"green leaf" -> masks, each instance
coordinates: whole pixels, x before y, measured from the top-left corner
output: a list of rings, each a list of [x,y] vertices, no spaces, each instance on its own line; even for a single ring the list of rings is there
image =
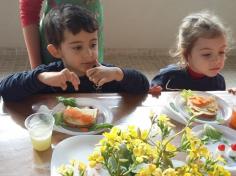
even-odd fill
[[[145,168],[146,166],[147,168],[147,164],[145,163],[141,163],[137,165],[132,169],[133,174],[134,173],[139,173],[141,169]]]
[[[222,136],[224,135],[212,126],[208,124],[205,124],[204,126],[202,138],[202,141],[206,144],[210,142],[216,143],[214,142],[222,141]]]
[[[55,119],[55,125],[60,126],[63,124],[64,124],[63,113],[62,112],[58,112],[53,115]]]
[[[91,128],[90,126],[89,131],[94,131],[102,129],[110,129],[114,126],[112,124],[108,123],[100,123],[98,124],[94,124]]]
[[[220,139],[221,138],[223,134],[217,130],[212,126],[208,124],[205,124],[204,127],[204,134],[207,136],[212,138],[213,139]]]
[[[62,103],[66,106],[77,107],[76,100],[77,99],[70,97],[72,98],[67,98],[60,96],[56,98],[58,99],[57,100]]]
[[[128,162],[130,160],[123,158],[125,159],[119,159],[119,162],[124,163]]]
[[[109,157],[108,161],[108,165],[112,172],[116,172],[117,167],[117,163],[118,164],[113,156]]]
[[[132,159],[131,155],[132,157],[132,152],[129,151],[126,145],[127,144],[122,143],[124,144],[120,144],[119,149],[119,153],[118,158],[119,156],[119,161],[122,161],[121,165],[122,163],[122,167],[123,166],[127,168],[129,167],[130,163],[132,163]]]
[[[184,90],[186,89],[182,90],[180,94],[185,100],[186,101],[189,97],[193,96],[194,93],[190,90]]]
[[[182,151],[186,152],[188,148],[189,150],[190,147],[190,143],[187,139],[186,134],[184,133],[181,138],[180,152],[181,151]]]
[[[230,156],[231,159],[235,162],[236,162],[236,157],[234,157]]]
[[[164,154],[163,157],[163,165],[165,169],[170,168],[170,167],[173,168],[173,165],[171,159],[169,158]]]
[[[123,166],[122,166],[120,166],[121,175],[126,172],[129,170],[125,167]]]

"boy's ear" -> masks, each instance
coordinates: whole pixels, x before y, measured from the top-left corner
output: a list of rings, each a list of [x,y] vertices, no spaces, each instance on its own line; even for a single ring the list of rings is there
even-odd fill
[[[60,48],[55,46],[56,45],[51,44],[50,43],[47,47],[48,52],[54,57],[57,58],[61,58],[62,56]]]

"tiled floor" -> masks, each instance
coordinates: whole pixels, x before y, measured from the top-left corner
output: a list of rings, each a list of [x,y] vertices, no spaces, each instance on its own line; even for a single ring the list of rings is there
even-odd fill
[[[124,50],[114,50],[108,49],[105,53],[105,62],[117,65],[117,66],[134,68],[139,70],[143,72],[147,76],[150,81],[156,73],[157,73],[159,69],[170,63],[176,63],[173,59],[168,57],[163,54],[159,55],[154,52],[128,52]],[[12,73],[30,69],[25,49],[17,49],[8,48],[8,49],[0,50],[0,79],[7,75]],[[232,87],[236,87],[236,56],[232,56],[227,59],[224,69],[222,73],[225,77],[227,88]]]

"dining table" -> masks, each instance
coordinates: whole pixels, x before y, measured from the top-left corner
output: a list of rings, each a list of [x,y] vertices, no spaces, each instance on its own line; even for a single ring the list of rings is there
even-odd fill
[[[52,147],[44,152],[35,151],[32,147],[29,135],[24,123],[25,118],[38,110],[41,105],[45,105],[50,109],[51,109],[58,104],[57,96],[80,98],[87,98],[98,101],[110,110],[112,114],[112,125],[135,125],[139,127],[147,127],[150,123],[150,111],[162,112],[162,110],[166,104],[173,96],[177,92],[163,92],[159,95],[143,94],[142,95],[119,93],[87,93],[53,94],[40,94],[31,96],[19,102],[4,102],[2,97],[0,101],[0,170],[0,176],[17,176],[21,175],[28,176],[28,175],[35,176],[45,176],[50,175],[50,164],[53,151],[56,145],[64,139],[71,137],[70,135],[55,131],[53,131],[52,138]],[[227,91],[211,91],[209,92],[225,100],[230,106],[235,102],[236,96],[228,93]],[[181,130],[184,126],[184,124],[180,123],[173,118],[171,118],[171,122],[176,126],[175,130]]]

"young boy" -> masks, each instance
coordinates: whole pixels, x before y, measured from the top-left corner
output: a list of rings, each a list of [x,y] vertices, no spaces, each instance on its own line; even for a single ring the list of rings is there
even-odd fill
[[[138,71],[129,69],[123,69],[109,65],[98,63],[98,39],[97,35],[98,31],[98,24],[94,17],[86,10],[74,5],[65,5],[51,10],[45,18],[45,29],[48,46],[47,48],[51,55],[56,58],[61,59],[48,65],[39,65],[36,69],[11,75],[4,79],[0,83],[0,93],[5,101],[19,101],[31,95],[39,93],[60,93],[65,92],[69,93],[76,92],[103,92],[107,93],[116,92],[141,93],[147,93],[149,87],[149,83],[146,77]]]

